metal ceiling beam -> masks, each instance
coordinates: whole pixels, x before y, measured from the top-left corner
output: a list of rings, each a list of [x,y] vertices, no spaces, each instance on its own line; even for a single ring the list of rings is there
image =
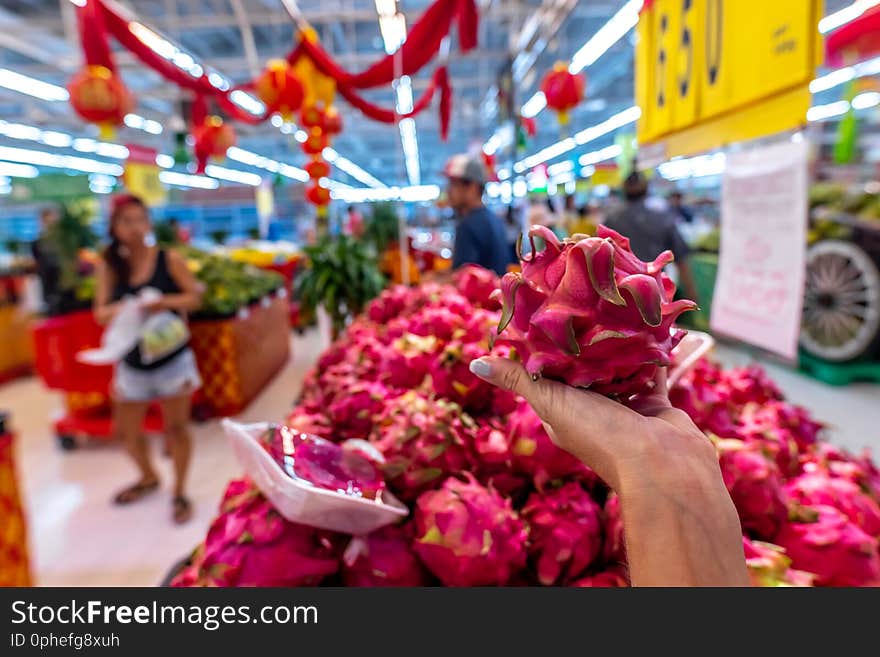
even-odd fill
[[[261,68],[260,59],[258,55],[253,32],[252,25],[243,7],[241,0],[230,0],[237,23],[238,29],[241,35],[243,47],[249,70],[252,78],[258,77]]]

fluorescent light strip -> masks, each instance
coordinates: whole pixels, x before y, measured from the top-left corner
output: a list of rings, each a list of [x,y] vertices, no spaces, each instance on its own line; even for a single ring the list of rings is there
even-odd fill
[[[259,186],[262,182],[262,178],[258,174],[237,170],[215,165],[207,165],[204,172],[210,177],[252,186]]]
[[[124,123],[129,127],[141,130],[148,133],[156,135],[162,134],[163,128],[159,122],[149,119],[147,119],[139,115],[130,113],[124,117]]]
[[[583,167],[592,165],[618,157],[622,152],[622,147],[615,144],[580,156],[578,160],[579,164]]]
[[[90,159],[71,156],[54,154],[41,151],[0,146],[0,160],[57,168],[76,170],[91,173],[102,173],[114,176],[122,175],[123,169],[120,165],[108,163]]]
[[[388,187],[379,189],[355,188],[336,181],[327,181],[327,185],[331,192],[331,198],[351,203],[393,201],[414,202],[429,202],[439,198],[440,188],[436,185],[425,185],[398,187]]]
[[[327,147],[323,153],[324,159],[353,178],[373,188],[384,188],[387,186],[359,166],[339,154],[331,147]]]
[[[687,158],[678,158],[657,166],[657,170],[660,176],[668,180],[672,181],[723,174],[726,166],[726,155],[722,152],[711,154]]]
[[[849,22],[858,18],[869,9],[880,4],[880,0],[857,0],[847,7],[827,16],[820,20],[818,25],[820,33],[825,34],[834,30]]]
[[[813,106],[807,111],[807,120],[811,122],[820,121],[845,114],[850,108],[850,102],[843,100],[828,104]]]
[[[16,177],[21,178],[36,178],[39,174],[39,170],[35,167],[30,165],[7,162],[0,162],[0,176]]]
[[[0,87],[1,87],[47,101],[68,101],[69,93],[64,87],[48,83],[4,68],[0,68]]]
[[[637,25],[639,18],[639,13],[642,7],[642,0],[629,0],[611,19],[596,32],[572,58],[569,68],[569,72],[577,74],[594,63],[632,29]]]
[[[217,189],[219,186],[219,181],[215,179],[204,176],[191,175],[173,171],[163,171],[159,173],[159,178],[162,183],[173,186],[207,189]]]
[[[526,118],[533,118],[546,108],[547,104],[546,97],[542,91],[538,91],[522,106],[521,111],[522,116]]]
[[[279,162],[250,151],[236,147],[231,147],[227,152],[228,158],[242,163],[269,171],[273,173],[279,173],[284,176],[302,182],[309,181],[309,174],[303,169]]]
[[[835,70],[810,82],[810,91],[814,94],[825,91],[846,83],[854,79],[875,75],[880,73],[880,56],[854,65]]]

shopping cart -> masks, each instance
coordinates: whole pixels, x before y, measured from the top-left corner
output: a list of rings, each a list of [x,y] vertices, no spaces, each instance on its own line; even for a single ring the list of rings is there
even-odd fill
[[[47,387],[65,393],[65,413],[54,420],[53,427],[60,446],[65,449],[74,449],[80,440],[88,438],[112,439],[111,401],[110,392],[113,370],[112,366],[98,366],[82,363],[75,358],[79,352],[100,346],[103,329],[98,325],[90,311],[81,311],[36,321],[32,328],[35,351],[35,369]],[[144,432],[159,433],[164,429],[158,405],[152,405],[144,422]]]

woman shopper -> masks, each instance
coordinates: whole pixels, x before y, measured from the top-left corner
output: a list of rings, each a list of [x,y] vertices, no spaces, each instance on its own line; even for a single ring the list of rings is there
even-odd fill
[[[142,425],[149,406],[154,400],[159,402],[174,468],[172,518],[180,525],[192,516],[192,504],[184,492],[191,451],[189,427],[191,396],[201,383],[193,352],[185,344],[154,362],[145,362],[138,345],[116,365],[113,386],[113,412],[114,432],[122,441],[139,471],[139,479],[116,495],[115,504],[130,504],[157,490],[159,484],[142,431]],[[181,316],[199,307],[201,299],[200,286],[187,267],[184,258],[175,251],[158,247],[152,234],[152,224],[147,207],[138,197],[126,195],[114,199],[109,224],[110,243],[98,265],[94,308],[96,319],[103,324],[109,323],[119,310],[123,298],[151,287],[162,295],[146,307],[149,312],[170,311]]]
[[[629,401],[627,406],[597,394],[545,379],[533,380],[521,365],[505,358],[481,358],[470,363],[471,372],[489,382],[526,397],[542,420],[552,440],[591,467],[620,497],[630,575],[633,586],[749,586],[742,544],[742,531],[737,513],[723,481],[714,446],[683,411],[671,407],[667,392],[665,370],[661,370],[652,393]]]

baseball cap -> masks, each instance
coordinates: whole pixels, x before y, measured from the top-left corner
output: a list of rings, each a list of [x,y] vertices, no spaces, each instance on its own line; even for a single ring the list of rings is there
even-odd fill
[[[488,181],[488,173],[485,165],[480,158],[470,156],[466,154],[458,154],[449,159],[444,169],[444,175],[449,178],[454,178],[483,185]]]

